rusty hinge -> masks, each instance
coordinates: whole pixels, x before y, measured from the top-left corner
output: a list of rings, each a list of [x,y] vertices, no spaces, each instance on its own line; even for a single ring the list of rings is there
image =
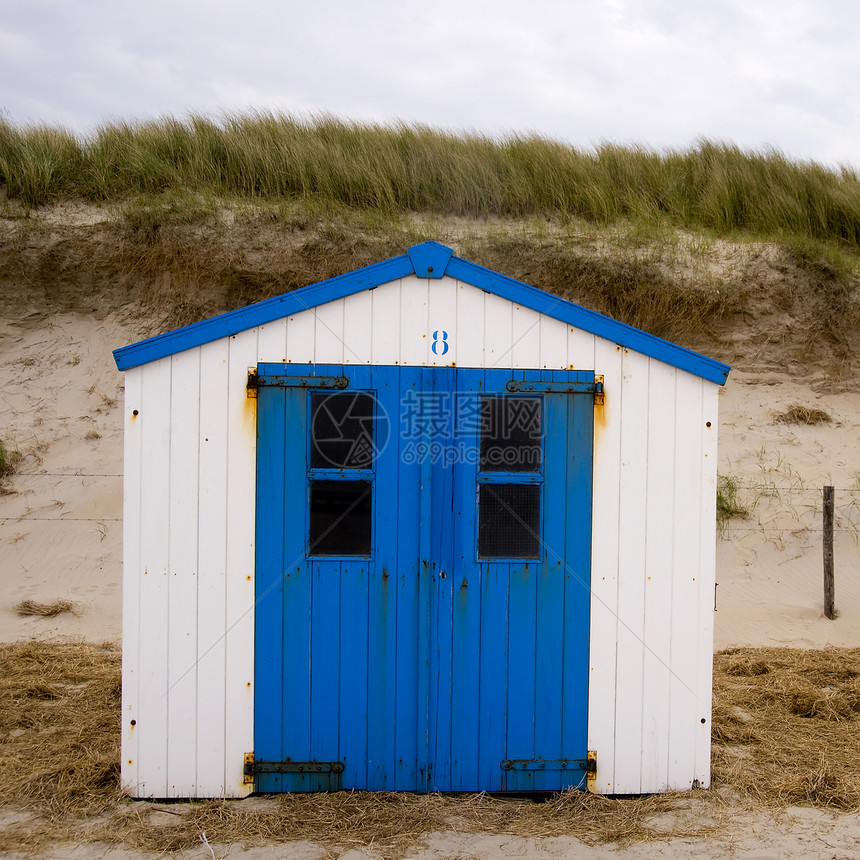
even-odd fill
[[[308,761],[296,761],[292,760],[278,761],[256,761],[253,753],[246,753],[244,757],[243,784],[253,784],[257,775],[262,774],[294,773],[303,774],[319,774],[330,773],[339,774],[343,772],[344,766],[342,762]]]
[[[246,389],[247,398],[256,399],[257,397],[258,381],[258,373],[256,368],[249,368],[248,373]]]
[[[597,753],[594,749],[587,752],[587,760],[588,764],[586,770],[586,789],[591,793],[596,793],[597,759]]]
[[[583,770],[589,773],[596,768],[596,756],[593,760],[589,752],[589,757],[585,759],[536,759],[502,760],[501,765],[503,770],[541,771]]]
[[[594,381],[594,403],[599,406],[603,406],[605,401],[604,378],[604,375],[600,374],[595,374]]]

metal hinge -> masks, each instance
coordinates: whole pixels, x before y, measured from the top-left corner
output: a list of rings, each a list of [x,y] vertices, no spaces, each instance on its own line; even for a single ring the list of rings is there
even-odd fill
[[[603,406],[605,401],[604,378],[604,375],[600,374],[595,374],[594,381],[594,403],[599,406]]]
[[[587,759],[536,759],[502,760],[501,765],[503,770],[544,771],[584,770],[588,774],[596,771],[596,753],[593,759],[590,752]]]
[[[587,753],[587,758],[588,764],[586,770],[586,789],[591,793],[596,793],[597,759],[597,752],[593,750],[589,750]]]
[[[256,399],[257,397],[258,381],[258,373],[256,368],[249,368],[247,380],[246,391],[247,398]]]
[[[256,761],[252,752],[244,755],[243,784],[253,784],[258,774],[276,774],[283,773],[316,774],[332,773],[339,774],[343,772],[344,766],[342,762],[306,761],[295,761],[291,760],[279,761]]]

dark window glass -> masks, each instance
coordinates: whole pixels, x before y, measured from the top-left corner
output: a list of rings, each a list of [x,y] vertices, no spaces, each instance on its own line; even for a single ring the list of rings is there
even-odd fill
[[[535,397],[498,396],[481,398],[481,405],[480,470],[496,472],[539,472],[541,467],[542,399]]]
[[[478,556],[482,558],[536,558],[540,556],[540,540],[539,535],[541,486],[537,485],[509,484],[479,484],[479,511]]]
[[[374,398],[371,394],[350,392],[336,393],[322,393],[314,392],[311,396],[311,443],[310,462],[311,468],[354,468],[369,469],[373,466],[374,443]]]
[[[372,484],[368,481],[339,481],[311,480],[310,485],[310,522],[309,555],[346,555],[367,556],[371,555],[372,513]]]

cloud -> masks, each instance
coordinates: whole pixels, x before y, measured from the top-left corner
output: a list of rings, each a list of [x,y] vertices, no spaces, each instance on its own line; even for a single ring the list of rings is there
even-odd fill
[[[560,4],[555,0],[532,0],[525,15],[522,3],[511,0],[367,0],[361,4],[344,0],[260,0],[254,4],[200,0],[115,3],[107,0],[9,0],[0,35],[0,105],[15,121],[61,122],[83,133],[110,118],[152,118],[167,113],[241,111],[252,107],[290,112],[329,112],[352,118],[385,121],[400,119],[480,132],[534,131],[584,147],[606,139],[664,147],[684,147],[703,135],[735,141],[746,148],[775,145],[794,156],[834,162],[855,160],[860,118],[853,91],[860,76],[853,0],[758,0],[755,4],[738,0],[609,0]]]

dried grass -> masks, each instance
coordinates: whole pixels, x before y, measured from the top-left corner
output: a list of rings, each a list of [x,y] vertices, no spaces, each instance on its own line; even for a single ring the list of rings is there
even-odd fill
[[[400,856],[433,832],[466,833],[486,832],[525,837],[573,836],[588,845],[709,836],[744,809],[776,811],[795,803],[853,811],[860,809],[860,650],[735,649],[715,655],[713,776],[715,791],[612,798],[571,791],[535,798],[378,792],[346,792],[168,804],[130,801],[119,792],[119,651],[111,645],[30,642],[0,647],[0,803],[28,819],[0,828],[0,850],[32,850],[57,841],[105,842],[139,850],[172,853],[200,846],[202,832],[210,844],[274,844],[308,839],[332,849],[371,847],[383,857]]]
[[[78,608],[75,602],[67,600],[58,600],[51,603],[43,603],[28,599],[20,602],[14,607],[14,611],[18,616],[23,617],[34,616],[47,618],[56,616],[66,612],[76,614]]]
[[[715,656],[712,772],[715,785],[731,786],[756,804],[772,809],[799,803],[851,811],[860,810],[860,649],[837,649],[815,650],[746,648],[724,651]]]
[[[812,407],[807,407],[796,403],[791,405],[784,411],[775,413],[774,418],[774,423],[813,425],[832,422],[832,416],[824,410]]]

